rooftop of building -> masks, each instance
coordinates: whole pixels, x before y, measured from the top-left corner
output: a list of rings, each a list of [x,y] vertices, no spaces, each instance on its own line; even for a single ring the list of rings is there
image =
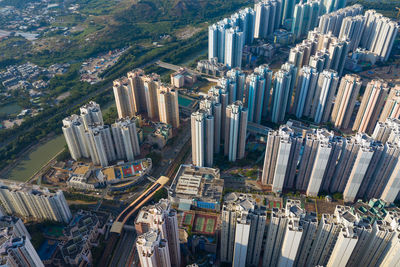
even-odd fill
[[[267,210],[266,206],[265,206],[261,203],[257,203],[253,195],[251,194],[240,193],[236,192],[233,192],[226,195],[225,194],[224,201],[223,210],[240,211],[244,211],[261,214],[261,215],[265,215]]]
[[[199,167],[192,165],[181,165],[175,178],[171,186],[174,197],[190,199],[195,198],[208,202],[220,202],[222,195],[223,188],[224,182],[220,177],[220,173],[219,169],[204,167]]]
[[[152,167],[152,162],[150,158],[146,158],[138,160],[108,167],[102,169],[101,172],[104,176],[104,180],[109,181],[117,181],[125,179],[131,179],[136,177],[140,177],[146,173]]]
[[[8,190],[12,192],[18,192],[31,194],[39,196],[51,197],[55,195],[56,194],[50,191],[49,190],[49,189],[45,187],[41,187],[37,185],[32,185],[25,183],[10,183],[6,185],[4,183],[0,183],[0,189],[3,189]],[[57,192],[60,191],[59,189]]]
[[[389,205],[385,202],[383,200],[377,199],[372,199],[368,202],[358,201],[352,205],[351,210],[363,219],[372,223],[373,222],[377,220],[383,220],[390,211],[399,212],[400,212],[400,209],[396,207],[393,205]]]
[[[67,227],[65,227],[63,231],[65,236],[69,240],[62,246],[61,250],[64,257],[76,258],[77,255],[82,252],[85,245],[89,240],[88,236],[92,233],[91,232],[96,230],[95,227],[102,228],[106,224],[109,219],[109,215],[99,212],[93,212],[80,210],[73,218]]]
[[[150,223],[150,220],[154,217],[151,215],[161,215],[165,212],[170,212],[170,204],[168,200],[166,199],[161,199],[159,202],[153,205],[144,206],[139,212],[135,220],[135,224],[140,223]]]

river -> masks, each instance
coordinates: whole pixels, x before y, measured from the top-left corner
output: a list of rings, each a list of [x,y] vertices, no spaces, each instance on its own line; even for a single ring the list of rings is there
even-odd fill
[[[58,135],[45,143],[41,145],[24,157],[23,160],[18,163],[15,168],[6,175],[6,178],[11,180],[22,181],[22,182],[26,181],[34,174],[45,164],[51,159],[59,152],[63,149],[66,144],[65,140],[63,135]],[[115,106],[114,101],[103,106],[102,111],[103,115],[107,112],[109,108]]]
[[[59,152],[62,150],[66,143],[63,135],[58,135],[42,145],[38,147],[23,158],[23,160],[19,162],[13,170],[6,175],[7,178],[11,180],[22,181],[22,182],[26,181],[45,164]]]

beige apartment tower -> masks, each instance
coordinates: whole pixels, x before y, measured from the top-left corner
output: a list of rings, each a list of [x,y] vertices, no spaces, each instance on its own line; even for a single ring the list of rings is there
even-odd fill
[[[169,85],[161,85],[158,95],[158,104],[160,121],[164,123],[172,125],[175,128],[179,128],[179,116],[178,95],[178,91]]]
[[[336,98],[335,102],[331,116],[331,121],[337,129],[348,129],[350,121],[358,94],[362,84],[361,78],[357,75],[353,74],[348,74],[342,78]]]
[[[379,122],[385,122],[387,118],[399,119],[400,117],[400,85],[396,85],[395,87],[391,89],[388,97],[384,106],[383,110],[379,119]]]
[[[118,114],[118,118],[122,118],[131,117],[135,115],[136,113],[136,109],[134,104],[133,93],[130,86],[128,85],[128,81],[125,79],[121,78],[121,79],[114,80],[113,85],[114,99],[115,97],[116,106]]]
[[[357,116],[353,126],[353,131],[364,132],[370,134],[372,133],[376,125],[379,116],[381,112],[384,105],[385,100],[388,94],[389,90],[388,84],[382,80],[375,79],[368,84],[362,99],[361,105],[357,114]]]

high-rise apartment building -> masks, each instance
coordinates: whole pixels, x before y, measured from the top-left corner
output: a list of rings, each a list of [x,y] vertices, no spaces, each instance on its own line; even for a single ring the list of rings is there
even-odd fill
[[[302,213],[299,223],[302,228],[303,233],[301,237],[300,244],[298,249],[296,258],[294,262],[294,266],[305,266],[309,258],[311,253],[312,245],[315,239],[318,227],[318,223],[317,214],[314,212],[307,213]]]
[[[336,89],[338,85],[339,78],[337,72],[332,70],[326,70],[319,74],[318,81],[311,108],[311,112],[310,117],[313,118],[315,123],[322,123],[328,121],[331,112],[333,99]]]
[[[236,159],[243,159],[245,152],[245,146],[247,130],[248,114],[247,108],[244,108],[241,101],[236,101],[226,107],[225,134],[224,155],[228,157],[229,161],[236,161]]]
[[[191,127],[192,149],[192,161],[195,166],[204,167],[212,167],[213,163],[214,143],[214,123],[215,121],[213,116],[208,114],[207,110],[201,109],[191,114]]]
[[[229,91],[224,88],[220,86],[212,86],[208,92],[208,98],[214,102],[220,104],[221,113],[221,117],[220,124],[216,123],[215,124],[215,128],[218,132],[218,128],[220,131],[220,138],[219,140],[225,140],[225,136],[226,132],[225,130],[226,118],[226,109],[229,104]],[[219,153],[219,149],[220,148],[216,149],[216,153]],[[217,143],[218,139],[215,139],[215,143]]]
[[[400,191],[400,157],[397,153],[397,162],[394,166],[389,177],[386,183],[386,185],[380,197],[382,200],[388,203],[393,203],[396,199]],[[397,147],[396,152],[400,152],[400,146],[396,143]]]
[[[245,94],[245,90],[246,76],[244,72],[237,68],[236,68],[229,70],[226,74],[227,85],[229,86],[229,90],[227,90],[225,86],[224,88],[229,92],[229,99],[228,104],[230,104],[237,100],[242,101],[243,101]],[[222,86],[222,83],[218,85]]]
[[[115,144],[116,156],[119,159],[125,159],[129,161],[133,161],[135,156],[140,155],[139,141],[136,126],[136,120],[128,117],[122,119],[117,119],[115,123],[111,125],[113,139]]]
[[[109,165],[109,163],[117,159],[114,144],[112,139],[110,127],[107,125],[99,125],[93,124],[89,126],[89,129],[85,133],[86,139],[88,143],[89,150],[92,161],[94,165],[100,165],[104,167]]]
[[[355,157],[350,175],[347,179],[346,186],[343,193],[343,197],[344,201],[349,202],[354,202],[357,196],[359,190],[363,182],[363,180],[367,172],[369,166],[372,160],[376,149],[379,144],[376,144],[373,139],[367,139],[367,137],[363,137],[363,140],[356,140],[359,142],[361,141],[362,145],[359,148]]]
[[[378,56],[381,61],[387,61],[388,58],[391,52],[392,48],[400,27],[397,23],[393,21],[379,13],[374,10],[367,10],[365,13],[365,29],[362,36],[360,46],[372,52]]]
[[[279,28],[280,23],[280,19],[281,1],[269,0],[265,0],[256,3],[254,8],[256,13],[255,22],[254,37],[257,38],[264,39],[273,34],[275,29]]]
[[[277,266],[283,267],[286,266],[293,266],[298,252],[301,244],[302,238],[304,241],[303,234],[303,227],[301,223],[300,224],[301,217],[304,213],[304,210],[301,209],[301,205],[300,201],[288,199],[286,205],[285,213],[287,220],[285,232],[282,243],[281,251],[279,255],[278,264]]]
[[[343,75],[342,74],[347,56],[348,55],[349,41],[344,40],[339,40],[335,38],[332,43],[330,43],[328,50],[330,57],[330,63],[329,68],[338,72],[339,75]]]
[[[285,104],[285,108],[287,113],[291,110],[293,101],[294,88],[296,87],[297,81],[297,75],[298,71],[297,67],[293,64],[289,62],[285,62],[281,67],[281,69],[286,71],[290,74],[291,78],[289,90],[287,98],[287,102]]]
[[[130,116],[135,115],[137,114],[135,113],[142,113],[147,114],[146,99],[145,93],[144,86],[142,78],[146,75],[142,69],[135,69],[131,71],[127,73],[128,82],[128,86],[131,91],[129,96],[132,97],[128,100],[131,102],[130,105],[133,106],[133,110],[136,112]]]
[[[398,230],[397,229],[396,234],[393,238],[389,248],[385,255],[380,261],[380,266],[399,266],[400,264],[400,257],[399,259],[400,251],[400,235]]]
[[[315,41],[316,40],[312,41],[308,39],[304,39],[302,43],[298,44],[294,47],[290,49],[289,58],[288,62],[294,64],[294,65],[300,72],[300,69],[304,66],[305,66],[309,65],[310,57],[316,53],[317,46],[317,42]]]
[[[400,119],[400,85],[396,85],[395,87],[391,89],[387,98],[383,109],[379,119],[380,122],[384,122],[389,118]]]
[[[339,136],[335,136],[330,140],[330,144],[332,148],[331,151],[326,168],[323,179],[320,189],[326,192],[330,192],[330,187],[335,170],[338,163],[338,159],[341,157],[343,149],[344,149],[345,140],[344,138]]]
[[[382,80],[373,80],[369,82],[363,95],[361,104],[355,121],[353,127],[353,131],[369,133],[370,134],[372,133],[375,127],[384,105],[385,100],[388,94],[389,90],[388,84]]]
[[[281,192],[284,186],[290,188],[294,186],[294,178],[295,176],[297,163],[299,156],[303,140],[303,138],[297,134],[288,126],[284,125],[278,130],[269,132],[268,135],[263,171],[261,179],[261,183],[265,185],[267,184],[272,185],[272,190],[275,192]]]
[[[244,40],[243,32],[240,31],[238,27],[234,27],[236,28],[231,28],[226,30],[225,33],[225,51],[224,64],[230,68],[241,67],[242,57],[242,52]]]
[[[334,214],[322,214],[322,217],[318,227],[317,233],[312,247],[310,256],[305,266],[315,266],[319,265],[326,266],[347,266],[346,264],[354,259],[353,252],[359,253],[365,246],[365,242],[371,232],[370,224],[364,220],[357,214],[352,211],[351,207],[337,205]],[[359,255],[364,255],[360,253]]]
[[[357,5],[349,6],[344,8],[344,4],[340,9],[331,10],[323,13],[328,13],[321,16],[319,22],[318,29],[320,33],[325,34],[331,32],[334,36],[338,36],[340,32],[344,18],[349,17],[353,17],[358,15],[362,15],[363,9],[362,5],[356,4]],[[325,5],[321,2],[321,10],[323,10]],[[329,1],[334,2],[334,0],[324,0],[325,2]],[[343,0],[338,0],[341,1]]]
[[[63,120],[63,125],[62,130],[71,156],[74,160],[78,160],[83,157],[85,158],[89,158],[90,154],[88,145],[85,134],[85,129],[83,121],[81,117],[75,114],[74,114],[64,119]]]
[[[285,28],[290,30],[290,28],[292,25],[293,16],[295,8],[295,6],[297,2],[296,0],[282,0],[281,3],[281,20],[280,24]]]
[[[148,267],[171,267],[171,261],[169,253],[168,244],[167,240],[162,237],[160,230],[156,229],[150,229],[149,231],[143,234],[139,235],[136,241],[136,246],[141,266]]]
[[[160,121],[164,123],[172,125],[175,128],[179,128],[180,123],[179,118],[178,94],[178,91],[174,88],[168,85],[161,85],[160,89],[158,93],[158,104]]]
[[[316,233],[318,222],[315,213],[306,213],[301,207],[301,202],[298,200],[294,200],[288,199],[284,209],[273,208],[271,214],[270,222],[266,239],[262,265],[263,267],[272,266],[306,266],[305,263],[309,255],[312,243]]]
[[[297,190],[306,191],[308,196],[318,196],[323,179],[332,149],[331,141],[334,137],[333,132],[329,132],[324,129],[318,129],[313,132],[306,135],[304,147],[300,163],[299,171],[297,175],[296,188]]]
[[[307,64],[311,67],[316,69],[318,71],[316,72],[321,72],[325,69],[328,69],[330,64],[329,53],[327,50],[316,51],[315,55],[310,56],[309,63]]]
[[[113,89],[116,106],[118,114],[118,118],[132,117],[132,116],[136,115],[136,108],[134,98],[134,93],[129,84],[127,79],[120,78],[122,79],[113,80]]]
[[[61,190],[59,190],[55,193],[50,193],[47,188],[40,188],[36,186],[31,187],[24,184],[8,186],[3,185],[0,191],[0,202],[6,213],[12,215],[12,214],[21,216],[25,218],[32,218],[36,220],[48,220],[68,223],[72,217],[69,207]]]
[[[100,105],[93,101],[90,101],[90,102],[84,105],[80,108],[80,116],[82,119],[86,130],[88,130],[89,126],[89,125],[94,124],[104,125],[102,114],[100,107]]]
[[[383,143],[390,142],[399,142],[400,140],[400,119],[395,119],[389,118],[384,122],[379,122],[377,123],[373,133],[372,136],[375,140],[380,141]]]
[[[301,2],[295,5],[293,20],[291,30],[294,35],[296,39],[300,39],[301,37],[306,36],[309,30],[313,29],[317,26],[320,6],[320,1],[311,0],[313,1]]]
[[[284,235],[286,229],[287,219],[284,209],[273,208],[271,212],[270,223],[269,223],[267,235],[265,243],[263,259],[262,264],[263,267],[273,266],[277,266],[281,249],[282,244]]]
[[[245,106],[247,106],[249,116],[248,120],[252,122],[259,123],[261,122],[261,117],[268,114],[268,106],[271,92],[272,72],[267,65],[262,65],[256,68],[255,68],[253,73],[248,76],[246,80],[246,89]]]
[[[336,11],[337,10],[345,7],[346,5],[346,0],[321,0],[321,5],[320,14],[324,14]]]
[[[212,116],[214,119],[214,128],[213,133],[214,135],[213,140],[214,146],[213,150],[215,154],[220,152],[221,138],[221,133],[222,107],[221,103],[216,102],[216,98],[208,96],[199,102],[199,108],[206,111],[208,115],[208,116]],[[193,132],[192,134],[192,140],[193,138]],[[193,145],[192,147],[192,152],[193,150]]]
[[[293,112],[297,118],[305,117],[309,117],[311,114],[311,109],[313,98],[317,85],[318,77],[318,73],[316,69],[308,66],[303,66],[300,71],[298,81],[293,107]]]
[[[359,46],[362,36],[363,30],[364,32],[365,21],[365,17],[360,15],[357,16],[344,18],[342,24],[340,32],[338,36],[339,40],[343,40],[344,41],[349,40],[349,49],[348,51],[352,52],[356,50]]]
[[[396,165],[400,157],[400,147],[398,143],[387,142],[383,147],[383,149],[379,147],[378,148],[374,155],[375,164],[370,164],[369,169],[368,169],[362,185],[359,191],[359,197],[365,197],[368,199],[377,198],[381,198],[383,191],[387,188],[391,190],[386,192],[397,192],[396,186],[389,185],[389,181],[391,178],[395,179],[396,174]]]
[[[158,93],[160,89],[161,84],[161,80],[159,75],[153,73],[142,77],[142,81],[143,85],[146,104],[147,116],[152,120],[156,121],[159,120],[159,116],[158,99],[157,100]]]
[[[127,73],[127,78],[118,79],[114,81],[114,85],[113,87],[115,100],[119,118],[132,117],[138,113],[142,113],[152,120],[156,121],[159,120],[158,93],[161,85],[161,81],[159,75],[153,73],[146,76],[142,69],[136,69]]]
[[[63,125],[62,129],[72,158],[75,160],[82,158],[88,158],[91,154],[89,143],[86,136],[87,131],[94,125],[104,126],[101,110],[99,105],[96,102],[92,101],[80,108],[80,116],[74,114],[64,119],[63,120]]]
[[[209,39],[208,44],[208,53],[209,61],[216,57],[219,63],[223,63],[230,68],[241,67],[243,45],[252,43],[254,36],[256,12],[251,8],[245,8],[234,14],[230,18],[226,18],[210,26],[209,25],[208,34]]]
[[[340,230],[337,240],[330,257],[328,262],[326,266],[332,267],[337,266],[346,266],[347,263],[358,241],[358,236],[352,227],[347,227]]]
[[[43,267],[45,266],[34,248],[32,244],[27,236],[22,236],[16,235],[11,228],[3,228],[0,232],[0,248],[2,252],[0,258],[0,264],[3,266],[13,266],[36,267]]]
[[[256,12],[251,8],[245,8],[240,10],[236,13],[231,16],[231,20],[233,21],[233,25],[238,26],[241,31],[243,32],[244,44],[252,44],[252,43],[254,39],[254,34],[255,24]]]
[[[392,242],[393,238],[399,234],[395,229],[399,227],[398,218],[398,214],[397,216],[391,212],[387,212],[389,213],[382,219],[375,221],[372,227],[372,232],[369,239],[365,246],[361,257],[359,256],[355,262],[352,266],[366,266],[368,267],[379,266],[380,261],[381,261],[390,249],[393,243]]]
[[[339,87],[335,102],[330,119],[334,126],[339,129],[347,129],[349,126],[350,120],[354,109],[355,103],[359,93],[362,83],[361,79],[358,75],[352,74],[348,74],[342,78]]]
[[[329,192],[344,192],[347,187],[346,197],[352,201],[351,198],[356,196],[361,184],[371,159],[378,144],[366,134],[358,134],[355,136],[343,139],[343,145],[341,154],[334,171],[331,181]]]
[[[258,205],[250,195],[235,193],[230,193],[225,197],[225,201],[222,210],[221,218],[222,222],[221,227],[221,262],[232,262],[232,266],[257,266],[260,258],[261,251],[265,227],[266,227],[266,208]]]
[[[143,207],[140,211],[138,215],[135,220],[135,228],[138,234],[141,235],[147,232],[158,231],[160,234],[160,238],[167,241],[165,246],[169,252],[170,263],[172,267],[179,267],[181,260],[180,248],[177,217],[177,212],[173,209],[171,207],[169,200],[165,199],[161,199],[159,202],[154,205],[148,206]],[[157,267],[160,265],[156,265]]]
[[[275,73],[274,82],[273,96],[271,106],[271,121],[275,123],[282,122],[285,117],[287,106],[287,104],[290,100],[289,95],[291,91],[292,73],[284,69],[282,69]]]

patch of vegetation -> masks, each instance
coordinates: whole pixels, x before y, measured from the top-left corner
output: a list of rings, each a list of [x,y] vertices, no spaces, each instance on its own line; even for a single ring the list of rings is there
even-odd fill
[[[86,202],[93,202],[98,201],[98,198],[89,195],[78,193],[68,191],[64,191],[64,195],[67,200],[78,200]]]
[[[118,117],[117,107],[110,107],[107,112],[103,114],[103,120],[105,124],[109,125],[113,124]]]
[[[385,16],[391,17],[392,18],[396,18],[397,12],[395,8],[400,6],[400,0],[378,0],[380,1],[372,0],[348,0],[347,2],[347,6],[357,4],[361,4],[364,8],[364,10],[373,9],[381,13]],[[379,2],[379,4],[376,3]]]
[[[70,153],[67,145],[65,145],[63,152],[60,153],[56,158],[57,161],[64,161],[70,159]]]

